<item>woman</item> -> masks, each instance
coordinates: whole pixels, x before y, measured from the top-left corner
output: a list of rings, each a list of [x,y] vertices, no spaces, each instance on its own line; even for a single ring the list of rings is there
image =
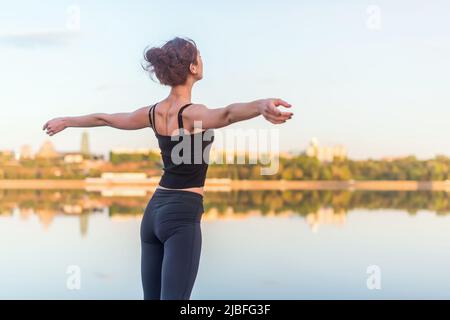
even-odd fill
[[[151,126],[158,140],[164,166],[164,171],[159,184],[147,205],[141,223],[141,270],[144,299],[166,299],[189,300],[198,270],[202,240],[200,223],[203,212],[203,190],[208,164],[208,156],[203,160],[203,155],[208,155],[213,139],[213,129],[220,128],[261,115],[273,124],[281,124],[292,117],[292,112],[280,112],[276,107],[280,105],[287,107],[292,106],[281,99],[263,99],[245,103],[236,103],[220,108],[211,109],[203,104],[191,103],[191,93],[194,83],[203,77],[203,64],[200,52],[193,40],[176,37],[160,47],[154,47],[145,51],[144,56],[146,63],[144,67],[150,74],[155,73],[160,83],[172,87],[167,98],[150,106],[143,107],[129,113],[117,113],[113,114],[99,113],[76,117],[60,117],[48,121],[43,128],[51,136],[68,127],[83,127],[106,126],[133,131]],[[201,135],[201,146],[200,162],[198,149],[193,148],[196,140],[190,137],[195,135]]]

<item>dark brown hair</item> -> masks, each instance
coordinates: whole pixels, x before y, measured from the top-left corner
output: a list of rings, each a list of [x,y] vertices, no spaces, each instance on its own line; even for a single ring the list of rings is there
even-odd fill
[[[176,37],[168,41],[161,47],[156,47],[146,48],[144,51],[144,58],[146,62],[142,65],[145,70],[149,72],[152,79],[151,74],[154,73],[162,85],[167,85],[172,86],[181,85],[185,83],[190,72],[189,68],[191,63],[197,65],[197,47],[194,41],[189,38],[184,38]]]

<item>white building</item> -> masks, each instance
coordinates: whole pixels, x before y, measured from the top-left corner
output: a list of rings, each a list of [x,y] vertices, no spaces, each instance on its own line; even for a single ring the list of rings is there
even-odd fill
[[[19,154],[19,159],[30,159],[34,158],[31,146],[27,144],[21,146]]]
[[[42,145],[38,151],[35,156],[38,158],[55,158],[60,156],[58,152],[56,151],[52,142],[48,139],[42,144]]]
[[[80,153],[68,153],[64,155],[64,162],[69,163],[82,163],[84,159],[83,155]]]

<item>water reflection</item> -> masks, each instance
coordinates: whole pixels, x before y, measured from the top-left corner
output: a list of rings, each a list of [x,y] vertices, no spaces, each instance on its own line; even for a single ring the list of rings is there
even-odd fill
[[[449,298],[450,281],[447,271],[450,266],[450,235],[449,194],[445,192],[415,191],[401,192],[359,191],[240,191],[236,192],[208,192],[205,197],[202,231],[203,237],[202,255],[198,279],[192,293],[192,299],[260,299],[433,298]],[[125,196],[119,192],[103,192],[35,190],[0,190],[0,299],[125,299],[142,299],[139,227],[141,216],[152,193],[136,195],[129,193]],[[366,285],[367,268],[372,265],[380,266],[383,276],[383,290],[369,290]],[[67,267],[77,265],[83,274],[81,290],[68,290],[67,285]]]
[[[206,193],[204,203],[205,213],[202,220],[235,219],[245,219],[255,216],[298,216],[303,217],[313,231],[317,231],[320,225],[326,224],[341,225],[345,224],[348,211],[359,208],[363,208],[371,210],[382,209],[396,209],[405,211],[413,217],[419,210],[427,210],[432,211],[439,215],[445,215],[450,213],[449,193],[444,191],[327,191],[320,190],[300,191],[271,191],[248,191],[210,192]],[[30,190],[0,190],[0,216],[12,216],[17,209],[20,220],[26,221],[36,214],[43,229],[48,229],[53,222],[56,216],[78,216],[80,232],[84,237],[88,232],[89,217],[106,211],[112,220],[136,219],[140,218],[152,193],[144,193],[139,196],[132,193],[125,196],[114,192],[88,192],[81,190],[74,191]]]

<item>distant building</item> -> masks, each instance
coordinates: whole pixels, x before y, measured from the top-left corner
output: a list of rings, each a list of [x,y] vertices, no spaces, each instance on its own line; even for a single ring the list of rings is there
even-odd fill
[[[61,153],[61,154],[65,163],[79,163],[86,162],[87,164],[88,160],[91,163],[99,162],[103,162],[104,158],[104,155],[100,154],[95,154],[91,153],[88,155],[83,154],[79,152],[69,151],[70,152],[65,152]]]
[[[15,154],[13,150],[0,150],[0,160],[5,161],[13,160],[15,158]]]
[[[23,145],[22,144],[19,155],[19,159],[32,159],[34,156],[32,152],[31,146],[27,144]]]
[[[89,142],[88,132],[87,131],[83,131],[82,133],[81,144],[81,154],[87,157],[91,156],[90,155]]]
[[[80,153],[65,153],[64,158],[64,162],[67,163],[79,163],[83,162],[84,158],[82,154]]]
[[[58,158],[62,160],[66,163],[82,163],[89,159],[93,162],[98,161],[104,161],[105,156],[101,154],[94,154],[89,151],[87,134],[82,137],[83,143],[82,142],[84,153],[79,151],[73,151],[57,152],[52,142],[48,139],[44,142],[38,151],[34,156],[37,158]],[[31,152],[31,148],[27,145],[23,145],[21,149],[21,158],[32,157]]]
[[[50,140],[46,140],[38,151],[35,156],[37,158],[56,158],[60,156],[58,152],[55,149],[52,142]]]
[[[341,145],[331,146],[320,146],[318,142],[317,138],[312,138],[306,150],[306,155],[310,157],[317,157],[319,161],[324,162],[332,162],[335,157],[343,159],[347,157],[347,151],[345,147]]]

